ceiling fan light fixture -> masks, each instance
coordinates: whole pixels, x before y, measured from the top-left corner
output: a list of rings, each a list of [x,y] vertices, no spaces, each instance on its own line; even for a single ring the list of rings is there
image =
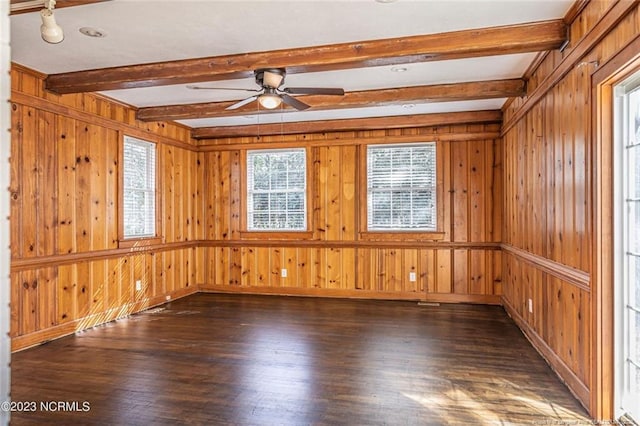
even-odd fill
[[[256,94],[231,104],[224,109],[227,110],[236,110],[254,101],[258,101],[258,105],[267,110],[272,110],[280,107],[283,103],[299,111],[303,111],[311,107],[310,105],[290,95],[324,95],[345,96],[344,88],[336,88],[300,87],[293,87],[279,88],[283,85],[286,72],[285,68],[271,68],[269,69],[258,69],[254,71],[255,81],[261,88],[257,89],[212,87],[208,87],[187,85],[187,89],[220,90],[233,90],[254,92]]]
[[[400,73],[402,73],[408,71],[408,68],[400,66],[395,66],[390,69],[391,72]]]
[[[276,94],[272,93],[266,93],[258,96],[258,101],[263,108],[268,109],[274,109],[280,106],[282,102],[281,97]]]
[[[56,22],[53,10],[55,4],[55,0],[50,0],[45,3],[45,8],[40,11],[40,14],[42,22],[40,29],[42,39],[47,42],[53,44],[60,43],[64,38],[64,34],[62,29]]]

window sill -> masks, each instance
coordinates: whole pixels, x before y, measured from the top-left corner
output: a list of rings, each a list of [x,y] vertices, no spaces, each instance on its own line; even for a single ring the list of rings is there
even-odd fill
[[[163,243],[162,242],[162,237],[139,237],[141,238],[120,239],[118,242],[118,248],[131,248],[144,247]]]
[[[431,231],[420,232],[410,231],[366,231],[358,233],[361,240],[370,241],[387,241],[393,240],[395,241],[400,240],[407,241],[405,240],[424,241],[438,241],[443,240],[445,236],[445,232]]]
[[[240,234],[241,238],[245,239],[276,240],[308,240],[313,238],[313,233],[310,231],[242,231]]]

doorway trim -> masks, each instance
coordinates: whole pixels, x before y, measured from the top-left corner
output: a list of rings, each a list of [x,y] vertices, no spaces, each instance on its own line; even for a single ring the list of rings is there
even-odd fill
[[[640,36],[637,36],[602,66],[592,73],[592,92],[593,106],[592,117],[593,153],[592,157],[593,177],[593,216],[592,229],[594,237],[592,255],[593,272],[592,277],[592,347],[590,384],[591,390],[590,413],[596,420],[612,420],[615,414],[614,398],[615,394],[615,356],[614,352],[615,336],[614,245],[614,228],[613,223],[614,207],[614,179],[613,162],[615,145],[614,140],[614,124],[613,108],[615,100],[614,93],[614,86],[622,82],[640,69]]]

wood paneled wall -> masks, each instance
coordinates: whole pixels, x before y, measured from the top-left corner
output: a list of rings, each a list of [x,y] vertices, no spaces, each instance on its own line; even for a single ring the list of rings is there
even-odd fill
[[[501,303],[595,418],[611,418],[613,413],[599,402],[610,397],[595,387],[594,310],[594,178],[592,74],[640,34],[640,15],[637,1],[591,0],[570,24],[570,43],[564,51],[549,52],[529,73],[528,96],[511,100],[504,109],[503,140],[496,125],[459,125],[410,129],[219,139],[193,145],[187,129],[171,124],[137,122],[133,109],[92,94],[56,96],[43,90],[43,77],[15,66],[12,72],[12,160],[11,164],[12,332],[14,349],[55,338],[197,290],[262,293]],[[372,241],[359,234],[360,190],[359,152],[369,143],[397,143],[438,140],[443,157],[443,236],[442,240],[387,238]],[[243,149],[308,146],[312,156],[311,233],[303,238],[262,238],[242,232]],[[118,144],[122,133],[159,142],[162,189],[162,244],[141,249],[122,249],[117,247],[118,195]],[[141,279],[144,290],[135,292],[134,281]],[[408,281],[409,272],[416,272],[417,282]],[[282,268],[289,270],[286,279],[279,276]]]
[[[594,212],[593,193],[594,177],[598,171],[594,166],[592,130],[596,120],[592,98],[592,74],[640,33],[640,18],[637,2],[590,1],[571,25],[569,47],[563,52],[556,51],[547,55],[532,74],[528,84],[528,97],[514,99],[504,111],[504,230],[503,253],[504,270],[503,303],[515,320],[594,417],[609,418],[614,414],[597,406],[593,392],[604,392],[594,388],[595,343],[593,272]],[[611,400],[612,394],[601,396]],[[611,282],[601,283],[610,286]]]
[[[15,66],[12,71],[11,245],[12,257],[12,317],[11,326],[14,350],[108,321],[196,290],[196,241],[200,238],[199,175],[201,169],[188,129],[169,124],[136,122],[132,109],[92,94],[59,96],[43,91],[42,76]],[[118,248],[118,224],[119,210],[118,178],[120,171],[118,160],[119,141],[124,133],[158,143],[160,164],[162,230],[163,244],[154,247],[127,249]],[[135,291],[135,280],[142,280],[142,290]]]
[[[164,123],[136,122],[132,109],[96,95],[88,94],[60,96],[43,91],[43,76],[15,65],[12,75],[11,239],[12,243],[12,336],[15,350],[93,326],[201,288],[205,290],[444,301],[499,302],[501,291],[501,208],[502,186],[501,147],[497,124],[444,126],[414,129],[231,139],[195,146],[185,128]],[[443,160],[443,240],[417,238],[374,241],[360,239],[359,153],[367,143],[425,141],[438,140]],[[241,151],[257,143],[261,147],[308,146],[312,157],[311,217],[312,231],[306,239],[263,239],[241,232]],[[158,143],[162,243],[146,247],[118,248],[119,195],[118,190],[118,150],[123,133]],[[144,283],[141,291],[134,290],[137,279]],[[286,279],[280,276],[281,267],[289,270]],[[409,282],[409,272],[415,272],[418,280]]]
[[[502,269],[500,252],[502,183],[501,148],[497,124],[445,126],[415,129],[226,139],[205,141],[201,148],[201,160],[204,167],[205,233],[200,256],[204,265],[199,288],[217,291],[424,300],[500,303]],[[368,143],[396,143],[438,140],[442,156],[443,198],[443,239],[435,241],[429,235],[409,237],[381,235],[374,241],[360,234],[361,187],[359,157]],[[308,146],[311,158],[311,233],[297,237],[291,235],[262,237],[257,233],[248,233],[241,230],[242,198],[245,172],[242,168],[245,149]],[[409,281],[409,272],[416,272],[417,281]],[[288,276],[284,279],[279,272],[287,268]],[[495,139],[485,136],[494,133]]]

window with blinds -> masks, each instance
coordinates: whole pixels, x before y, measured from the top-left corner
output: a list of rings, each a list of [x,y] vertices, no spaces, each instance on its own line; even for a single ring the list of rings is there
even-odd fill
[[[405,145],[380,145],[367,147],[367,223],[369,231],[436,231],[437,222],[436,193],[436,142]]]
[[[124,238],[152,237],[156,235],[156,151],[156,144],[125,136],[123,146],[123,220]]]
[[[616,101],[614,108],[616,129],[615,138],[617,145],[613,170],[617,172],[614,198],[616,242],[615,261],[616,320],[616,346],[614,352],[619,353],[616,365],[617,391],[616,398],[618,402],[619,415],[626,415],[636,421],[640,420],[640,348],[640,72],[616,87]]]
[[[307,229],[306,174],[306,151],[302,149],[288,149],[284,150],[255,150],[247,152],[247,230],[262,231],[282,230],[303,231]]]

